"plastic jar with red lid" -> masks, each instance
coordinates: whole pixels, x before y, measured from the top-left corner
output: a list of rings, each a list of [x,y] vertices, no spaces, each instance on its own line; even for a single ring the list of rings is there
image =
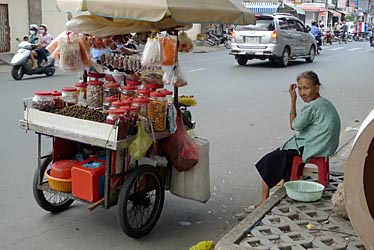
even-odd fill
[[[150,90],[152,91],[156,91],[156,90],[164,87],[163,85],[155,84],[151,84],[147,83],[149,84],[144,84],[144,86],[145,88]]]
[[[172,103],[172,98],[173,92],[166,89],[160,89],[162,90],[157,90],[165,94],[169,105],[170,104]]]
[[[90,71],[87,73],[88,79],[88,81],[93,81],[93,80],[97,81],[101,81],[105,79],[104,78],[106,75],[103,73],[101,73]]]
[[[124,121],[125,126],[127,130],[127,134],[130,135],[135,135],[137,130],[136,129],[136,122],[138,119],[138,111],[137,113],[138,108],[134,106],[125,106],[120,108],[125,111],[125,112],[122,118]]]
[[[167,102],[166,96],[163,92],[155,91],[150,93],[150,101],[148,111],[148,116],[151,120],[152,122],[153,130],[157,132],[164,131],[166,130],[167,107],[168,103]]]
[[[151,91],[148,89],[138,89],[137,92],[137,96],[140,97],[149,97]]]
[[[103,104],[103,82],[101,81],[90,81],[88,82],[87,91],[87,103],[88,107],[93,108],[101,108]]]
[[[51,93],[54,104],[54,110],[61,109],[65,107],[65,103],[63,99],[62,98],[62,93],[56,90],[52,91]]]
[[[119,100],[117,101],[112,102],[112,106],[111,109],[120,109],[124,107],[128,107],[131,106],[132,102],[132,100],[128,100],[122,101]]]
[[[103,105],[103,110],[105,111],[109,110],[112,106],[112,103],[117,101],[119,100],[118,97],[112,96],[108,96],[110,97],[106,97],[104,102]]]
[[[85,106],[86,104],[86,98],[87,88],[88,84],[84,82],[78,82],[80,83],[76,83],[75,86],[77,90],[77,104]]]
[[[116,125],[114,124],[118,125],[118,139],[122,139],[126,137],[129,124],[124,118],[124,113],[126,112],[122,109],[109,109],[108,112],[107,119],[106,117],[106,122],[107,124]]]
[[[71,106],[77,104],[77,89],[74,87],[63,87],[62,90],[62,98],[64,101],[65,102],[65,106]]]
[[[122,101],[126,100],[130,98],[134,98],[137,94],[137,88],[133,86],[122,86],[121,97],[121,101]]]
[[[147,117],[148,115],[148,107],[150,102],[149,98],[145,97],[138,97],[133,99],[133,104],[131,104],[135,107],[137,107],[137,110],[138,114],[144,117]]]
[[[106,75],[105,78],[105,83],[116,82],[115,78],[114,77],[110,75]]]
[[[47,112],[52,112],[54,107],[54,103],[52,97],[51,92],[47,91],[35,91],[34,96],[32,100],[32,108]]]
[[[105,84],[104,85],[104,90],[103,88],[104,94],[104,100],[107,97],[114,96],[119,98],[120,96],[121,91],[120,84],[116,82],[110,82]]]

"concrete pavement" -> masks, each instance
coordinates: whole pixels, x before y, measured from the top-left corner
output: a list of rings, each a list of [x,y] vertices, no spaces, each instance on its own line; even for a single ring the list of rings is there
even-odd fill
[[[332,209],[331,198],[336,190],[338,184],[344,180],[344,170],[353,142],[353,136],[349,141],[338,150],[337,153],[330,158],[330,184],[325,190],[321,200],[310,203],[306,203],[298,202],[288,198],[284,187],[278,189],[263,205],[256,209],[251,213],[235,227],[216,243],[214,250],[241,250],[254,249],[258,250],[271,249],[271,250],[280,249],[300,250],[313,248],[314,249],[364,249],[363,245],[360,241],[353,229],[349,221],[337,216]]]

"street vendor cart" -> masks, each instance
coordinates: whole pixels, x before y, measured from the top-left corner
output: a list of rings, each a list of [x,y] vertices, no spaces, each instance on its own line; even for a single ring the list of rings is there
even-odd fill
[[[38,137],[38,166],[35,172],[33,184],[33,190],[35,199],[41,208],[51,212],[60,212],[65,210],[76,200],[87,203],[90,210],[100,205],[107,209],[118,204],[118,219],[122,229],[129,237],[138,238],[148,234],[158,221],[163,207],[165,187],[170,186],[170,171],[171,165],[169,161],[166,168],[155,165],[143,159],[132,159],[129,147],[138,133],[126,133],[124,137],[117,123],[110,124],[76,118],[50,112],[41,108],[33,108],[25,101],[24,117],[20,122],[21,127],[26,130],[34,131]],[[255,23],[254,15],[247,10],[235,0],[191,1],[187,3],[183,1],[164,1],[148,0],[143,2],[127,0],[57,0],[57,6],[60,11],[76,13],[87,11],[92,15],[80,15],[66,26],[70,31],[103,37],[134,32],[171,30],[195,23],[215,23],[244,24]],[[68,183],[52,176],[53,165],[55,173],[65,174],[62,168],[58,168],[57,163],[68,160],[70,165],[72,158],[76,157],[77,152],[84,152],[88,155],[75,163],[68,174],[73,180],[73,187]],[[156,155],[159,149],[160,142],[164,141],[171,137],[171,130],[157,131],[151,130],[152,143],[151,150]],[[174,104],[177,110],[188,113],[185,106],[181,108],[178,101],[178,87],[174,87]],[[43,151],[43,137],[52,139],[52,153]],[[96,151],[93,155],[90,150]]]

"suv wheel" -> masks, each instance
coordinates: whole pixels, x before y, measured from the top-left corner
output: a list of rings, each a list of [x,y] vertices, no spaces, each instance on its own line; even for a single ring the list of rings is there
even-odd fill
[[[241,65],[246,65],[246,64],[248,60],[245,56],[238,56],[237,59],[236,58],[238,64]]]
[[[316,50],[314,46],[311,46],[309,53],[309,55],[306,59],[307,64],[308,63],[312,63],[314,60],[316,52]]]
[[[277,61],[278,65],[282,67],[287,67],[289,62],[289,49],[287,48],[285,48],[283,52],[282,57],[278,58]]]

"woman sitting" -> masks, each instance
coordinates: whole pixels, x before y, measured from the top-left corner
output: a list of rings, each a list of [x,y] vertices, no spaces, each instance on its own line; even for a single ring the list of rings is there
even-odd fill
[[[313,156],[327,157],[331,156],[336,150],[339,144],[340,126],[340,119],[337,111],[332,103],[328,100],[320,96],[319,90],[321,84],[317,74],[312,71],[307,71],[300,74],[297,78],[297,83],[290,84],[289,91],[291,99],[291,108],[289,116],[290,126],[292,130],[299,132],[285,142],[283,146],[264,156],[256,165],[256,167],[262,178],[262,194],[260,202],[254,206],[258,208],[269,196],[269,190],[281,181],[289,181],[294,155],[302,155],[303,162],[307,162]],[[300,97],[306,104],[298,115],[296,112],[296,101],[297,99],[296,88]]]

